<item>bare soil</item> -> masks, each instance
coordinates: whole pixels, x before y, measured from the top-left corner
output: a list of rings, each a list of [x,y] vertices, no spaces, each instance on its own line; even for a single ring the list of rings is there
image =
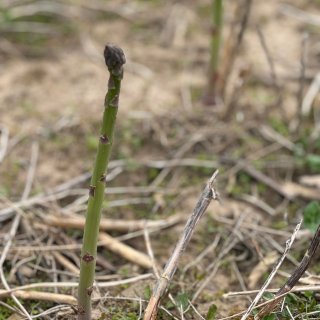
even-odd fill
[[[248,25],[229,78],[223,103],[212,106],[203,106],[202,98],[207,82],[211,28],[210,1],[124,1],[54,1],[44,24],[50,28],[49,33],[39,36],[43,26],[31,32],[16,33],[18,22],[28,20],[24,1],[20,11],[11,11],[21,16],[9,21],[5,28],[0,24],[0,62],[1,66],[0,87],[0,169],[0,252],[3,256],[16,214],[23,215],[14,235],[2,269],[10,288],[36,283],[50,282],[53,286],[35,289],[39,291],[76,296],[76,288],[54,286],[54,282],[78,282],[78,277],[73,271],[78,268],[82,231],[54,226],[47,222],[47,217],[84,217],[86,208],[86,192],[90,175],[73,184],[73,179],[92,170],[108,77],[102,54],[105,42],[113,42],[122,47],[127,56],[108,185],[109,191],[103,209],[103,218],[129,220],[158,220],[181,214],[184,218],[178,223],[165,229],[149,230],[151,246],[159,269],[165,264],[203,187],[216,168],[220,171],[217,182],[221,203],[213,202],[196,229],[187,250],[183,255],[167,296],[162,301],[161,319],[202,319],[214,303],[217,307],[217,320],[246,310],[254,294],[227,296],[229,292],[259,289],[279,257],[308,203],[319,198],[315,195],[320,187],[319,179],[310,186],[302,183],[301,178],[307,176],[319,177],[320,170],[319,102],[319,93],[315,96],[309,116],[301,117],[301,105],[319,69],[320,27],[309,16],[320,18],[320,1],[253,1]],[[96,319],[140,319],[155,281],[154,275],[147,279],[105,288],[97,286],[93,294]],[[127,279],[152,272],[100,246],[97,267],[98,282]],[[63,301],[31,299],[21,296],[20,301],[29,313],[44,319],[75,319],[76,307],[63,307]],[[277,288],[283,284],[307,249],[312,233],[303,226],[297,236],[290,254],[271,284],[270,288]],[[137,233],[108,230],[109,234],[135,249],[147,254],[144,232]],[[5,285],[1,283],[0,294],[0,319],[23,319],[21,308],[10,298],[1,295]],[[222,54],[233,23],[239,24],[237,13],[238,2],[226,0]],[[302,279],[300,284],[319,285],[317,255],[308,273]],[[31,204],[21,203],[21,196],[27,183],[32,183],[27,199],[37,199]],[[294,315],[301,320],[309,310],[292,305]],[[0,8],[12,10],[20,5],[4,1]],[[259,26],[267,47],[263,48],[257,30]],[[35,171],[34,179],[27,176],[31,166]],[[56,187],[62,184],[67,184],[62,194]],[[36,15],[42,24],[42,13],[40,9]],[[39,1],[34,3],[35,10],[43,4]],[[65,245],[75,245],[74,249],[60,247]],[[313,297],[317,303],[319,298],[314,290]],[[279,312],[279,319],[288,319]],[[50,12],[57,6],[58,14]],[[199,257],[210,245],[211,249]],[[264,174],[258,177],[253,171]]]

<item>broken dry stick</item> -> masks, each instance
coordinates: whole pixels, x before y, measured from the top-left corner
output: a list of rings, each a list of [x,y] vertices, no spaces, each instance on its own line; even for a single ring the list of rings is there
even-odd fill
[[[139,220],[129,220],[107,219],[101,219],[100,224],[100,230],[111,231],[127,232],[131,232],[141,230],[145,228],[152,229],[162,228],[169,227],[178,223],[184,220],[184,216],[177,214],[162,220],[147,220],[143,219]],[[73,217],[71,218],[63,216],[50,216],[45,218],[45,223],[49,225],[64,228],[70,228],[83,229],[85,224],[85,219],[81,217]]]
[[[263,319],[267,315],[271,313],[282,300],[284,294],[291,291],[298,282],[308,268],[315,254],[319,247],[320,241],[320,225],[319,225],[312,239],[308,249],[305,254],[302,260],[298,266],[283,286],[278,291],[275,296],[276,299],[269,304],[264,307],[255,315],[254,319]]]
[[[152,320],[156,319],[157,314],[160,301],[165,292],[167,287],[171,280],[176,270],[180,256],[184,251],[186,247],[189,242],[195,228],[200,219],[204,214],[212,199],[218,199],[218,195],[214,187],[214,181],[217,175],[218,171],[216,171],[212,176],[202,193],[192,214],[188,220],[184,228],[182,235],[178,241],[174,250],[166,265],[162,274],[158,280],[154,288],[153,293],[151,297],[145,312],[144,320]]]
[[[283,253],[273,268],[272,272],[270,274],[264,283],[258,294],[257,294],[255,298],[251,303],[246,312],[242,315],[241,320],[246,320],[249,316],[251,312],[256,305],[259,301],[267,288],[278,271],[289,251],[301,226],[302,220],[297,224],[297,225],[294,231],[289,240],[287,240],[285,249]]]
[[[55,293],[45,292],[33,291],[29,291],[17,290],[13,292],[15,293],[14,294],[17,298],[25,300],[46,301],[50,301],[61,304],[66,304],[75,305],[78,303],[77,302],[76,298],[70,295]],[[8,293],[4,290],[0,290],[0,294],[2,298],[6,297],[10,297],[10,292]]]
[[[52,253],[53,257],[57,260],[60,265],[62,265],[65,269],[65,270],[69,271],[74,274],[77,275],[79,274],[79,270],[78,267],[73,264],[70,260],[63,256],[60,252],[54,251]]]
[[[89,190],[89,199],[84,230],[83,245],[81,254],[80,277],[78,292],[78,320],[91,320],[91,296],[95,272],[97,249],[97,245],[102,204],[104,197],[106,175],[106,171],[110,155],[113,142],[113,137],[118,105],[121,83],[123,76],[123,66],[126,61],[122,48],[109,44],[105,47],[104,54],[104,58],[110,74],[108,85],[108,91],[105,98],[103,119],[101,128],[97,154]]]
[[[152,268],[152,264],[151,260],[148,255],[145,254],[140,252],[125,244],[105,233],[100,233],[99,235],[99,239],[103,244],[109,250],[115,253],[136,264],[145,268]]]

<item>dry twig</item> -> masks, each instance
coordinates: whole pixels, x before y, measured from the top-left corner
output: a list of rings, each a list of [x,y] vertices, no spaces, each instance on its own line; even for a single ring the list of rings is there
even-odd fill
[[[48,288],[75,288],[79,285],[78,284],[77,282],[57,282],[59,283],[51,282],[37,282],[39,283],[34,283],[30,284],[9,289],[10,290],[0,290],[0,298],[8,296],[8,295],[17,291],[26,291],[31,289]],[[125,279],[105,282],[98,282],[96,283],[97,287],[102,288],[107,288],[114,287],[148,279],[153,277],[153,274],[149,273],[145,274]]]
[[[260,292],[260,288],[259,290],[251,290],[232,292],[224,293],[223,298],[229,298],[238,296],[251,295],[256,294]],[[303,286],[297,286],[293,288],[290,292],[299,292],[308,291],[319,292],[320,290],[320,285],[305,285]],[[281,289],[279,288],[275,289],[266,289],[265,292],[276,293]]]
[[[146,228],[151,229],[169,227],[174,225],[184,220],[183,216],[178,214],[170,217],[166,219],[160,220],[128,220],[104,219],[106,218],[101,219],[100,227],[100,231],[104,230],[105,231],[134,232],[132,231],[143,230],[146,226]],[[71,217],[71,218],[63,216],[44,216],[45,223],[49,225],[68,229],[73,228],[79,229],[83,229],[85,221],[85,218],[77,216]]]
[[[298,267],[294,271],[290,277],[286,282],[279,290],[276,294],[276,298],[273,302],[269,304],[259,311],[255,318],[256,320],[262,319],[266,315],[273,311],[282,299],[282,295],[290,292],[305,272],[309,266],[319,246],[320,242],[320,225],[319,225],[315,234],[311,241],[310,245]]]
[[[153,272],[158,280],[160,276],[159,275],[158,268],[155,260],[154,255],[152,248],[150,239],[149,234],[147,227],[145,227],[144,230],[144,237],[148,254],[152,263]]]
[[[214,181],[219,171],[216,171],[212,176],[207,184],[207,185],[200,196],[198,203],[197,203],[192,215],[191,215],[186,224],[182,235],[179,240],[173,252],[166,265],[162,274],[154,288],[153,293],[151,297],[144,316],[144,320],[151,320],[156,319],[157,314],[159,306],[160,300],[165,292],[167,287],[173,276],[176,270],[179,259],[181,255],[184,251],[193,233],[195,227],[209,205],[212,199],[218,200],[218,195],[214,187]]]
[[[153,265],[151,260],[148,255],[145,254],[140,252],[125,244],[115,239],[106,233],[99,233],[99,240],[103,242],[105,247],[111,251],[119,255],[132,262],[145,268],[152,268]]]
[[[274,277],[279,269],[285,258],[292,245],[299,230],[301,226],[302,220],[301,220],[296,227],[290,239],[287,241],[285,250],[275,266],[259,292],[253,301],[250,305],[245,313],[241,318],[241,320],[246,320],[255,306],[258,302]]]
[[[32,300],[49,301],[57,303],[62,303],[66,304],[75,305],[77,304],[77,300],[74,296],[69,295],[54,293],[47,292],[31,291],[15,290],[14,293],[15,297],[25,300]],[[11,293],[4,292],[4,290],[0,290],[0,293],[1,297],[10,297]]]

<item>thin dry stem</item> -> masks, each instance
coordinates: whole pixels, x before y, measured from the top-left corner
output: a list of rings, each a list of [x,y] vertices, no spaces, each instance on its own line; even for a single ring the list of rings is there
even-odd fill
[[[182,215],[174,215],[166,219],[156,221],[152,220],[128,220],[108,219],[102,218],[100,224],[100,230],[111,231],[127,232],[131,232],[139,230],[143,230],[145,228],[152,229],[160,227],[167,227],[172,226],[180,222],[184,219]],[[85,218],[76,216],[75,217],[57,216],[44,216],[44,221],[49,225],[68,229],[70,228],[83,229],[85,222]]]
[[[285,250],[275,266],[259,292],[248,308],[244,315],[241,318],[241,320],[246,320],[250,314],[253,309],[261,298],[266,289],[269,285],[279,269],[285,258],[292,245],[299,230],[301,226],[302,220],[297,224],[297,225],[290,239],[287,241]]]
[[[261,319],[266,315],[273,311],[278,304],[281,300],[284,293],[290,292],[295,285],[306,271],[310,264],[320,244],[320,225],[319,225],[313,238],[312,239],[308,249],[305,254],[302,260],[298,266],[294,271],[290,277],[286,282],[279,290],[276,294],[276,300],[272,303],[260,310],[258,314],[254,318],[258,320]]]
[[[99,240],[103,242],[105,247],[107,248],[111,251],[123,257],[129,261],[130,261],[147,269],[152,268],[152,262],[148,255],[145,254],[140,252],[125,244],[115,239],[106,233],[100,233],[99,236]]]
[[[144,315],[144,320],[151,320],[156,319],[158,311],[160,300],[165,292],[176,270],[180,256],[181,256],[190,240],[196,225],[205,212],[212,199],[218,200],[218,195],[214,187],[214,181],[219,171],[216,171],[212,176],[207,184],[207,185],[200,196],[192,215],[191,215],[186,224],[182,235],[177,243],[175,248],[168,261],[161,276],[158,280],[154,288],[153,293],[151,297],[148,305]]]
[[[144,237],[148,254],[150,258],[152,265],[153,271],[157,279],[161,278],[160,277],[157,265],[154,257],[154,253],[152,249],[151,243],[148,230],[146,226],[144,229]]]
[[[10,290],[0,290],[0,298],[4,297],[8,295],[17,291],[24,291],[32,289],[47,288],[75,288],[79,285],[78,284],[77,282],[57,282],[59,283],[51,282],[41,282],[37,283],[34,283],[9,289]],[[153,276],[153,274],[149,273],[145,274],[125,279],[105,282],[98,282],[96,283],[97,287],[102,288],[107,288],[119,286],[140,281],[154,277]]]
[[[77,304],[77,300],[74,296],[69,295],[54,293],[47,292],[31,291],[15,290],[14,293],[15,297],[25,300],[32,300],[49,301],[57,303],[62,303],[66,304],[75,305]],[[1,297],[10,297],[11,293],[8,293],[3,290],[0,290],[0,293]]]

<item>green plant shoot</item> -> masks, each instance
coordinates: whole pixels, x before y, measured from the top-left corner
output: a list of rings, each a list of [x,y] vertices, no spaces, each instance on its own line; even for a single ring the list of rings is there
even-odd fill
[[[78,290],[78,320],[91,320],[91,296],[93,289],[93,284],[95,272],[98,235],[102,204],[104,196],[105,187],[106,171],[112,147],[114,130],[118,108],[118,104],[120,91],[121,81],[123,77],[123,66],[126,61],[125,56],[121,48],[109,44],[105,47],[104,54],[106,64],[110,74],[108,85],[108,91],[105,98],[104,111],[96,159],[89,189],[89,199],[86,217],[81,255],[80,280]]]

